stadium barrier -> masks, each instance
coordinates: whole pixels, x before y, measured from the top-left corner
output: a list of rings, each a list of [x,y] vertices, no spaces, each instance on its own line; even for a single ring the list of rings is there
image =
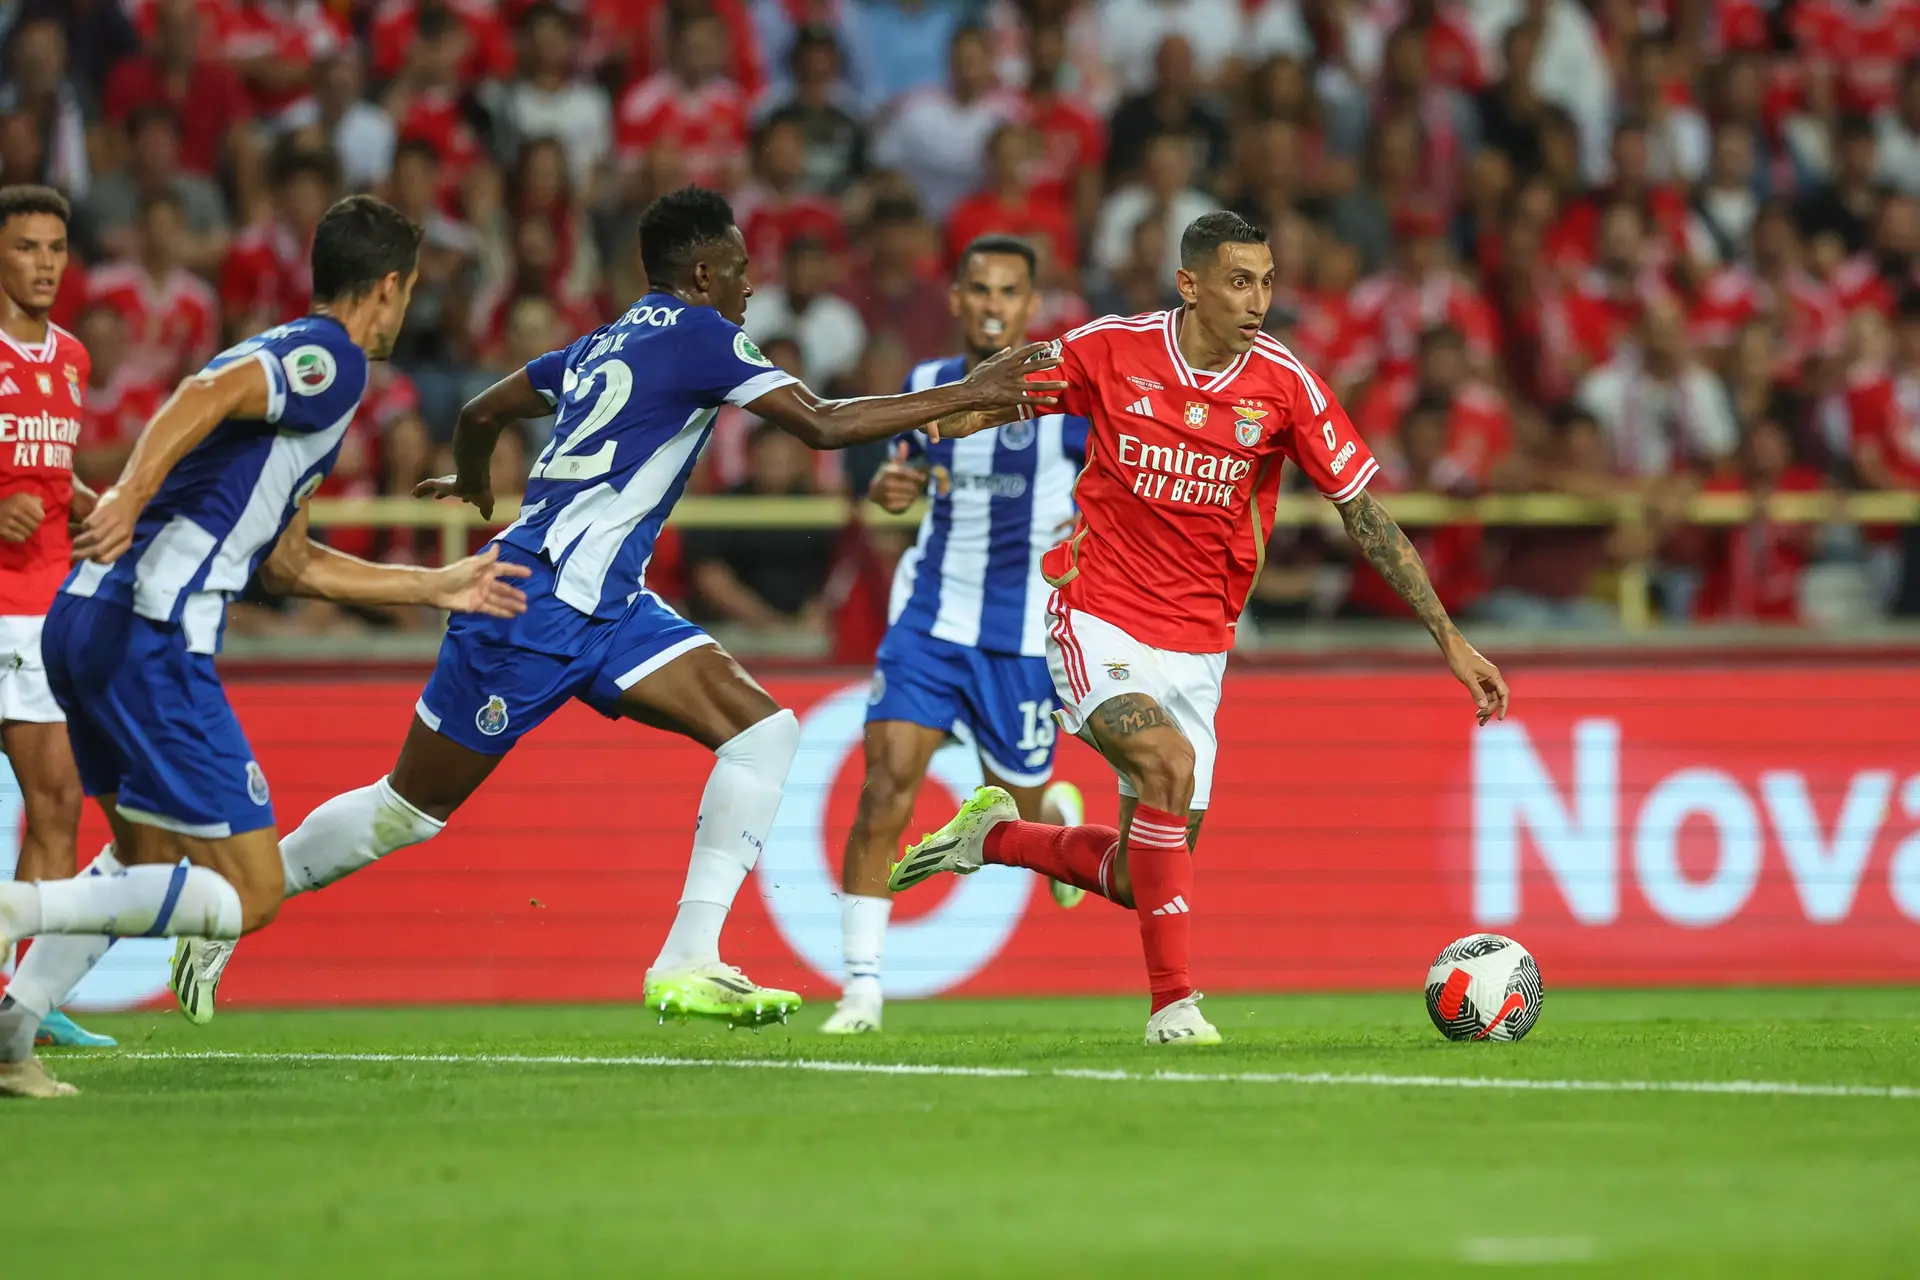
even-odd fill
[[[1198,852],[1195,976],[1205,990],[1415,990],[1433,956],[1451,939],[1484,928],[1512,934],[1538,954],[1548,986],[1920,982],[1920,757],[1913,744],[1920,676],[1909,664],[1757,664],[1734,670],[1547,669],[1517,679],[1513,719],[1476,730],[1465,695],[1437,665],[1417,672],[1230,670],[1220,722],[1220,771]],[[222,998],[253,1006],[467,1002],[635,1001],[678,897],[693,820],[711,756],[686,743],[569,707],[513,753],[442,837],[287,907],[275,926],[244,943]],[[1029,874],[994,868],[904,895],[887,942],[888,986],[898,996],[1139,992],[1142,980],[1133,915],[1096,901],[1065,914]],[[767,682],[803,719],[802,745],[776,829],[726,931],[727,956],[761,980],[827,996],[839,969],[838,857],[858,791],[866,682],[812,675]],[[268,777],[283,830],[325,798],[389,769],[419,689],[414,679],[239,679],[230,691]],[[164,995],[166,942],[123,942],[81,995],[86,1007],[146,1004]],[[938,756],[910,830],[937,826],[980,777],[968,752],[952,746]],[[1112,774],[1087,747],[1063,742],[1058,771],[1086,789],[1092,821],[1115,820]],[[105,831],[89,811],[83,848],[96,848]]]
[[[1556,494],[1515,494],[1453,499],[1430,494],[1389,494],[1381,498],[1394,518],[1410,528],[1449,525],[1639,527],[1647,520],[1647,502],[1638,493],[1588,499]],[[1695,495],[1686,512],[1693,523],[1708,526],[1741,525],[1763,512],[1770,521],[1793,524],[1894,524],[1920,521],[1920,493],[1892,492],[1858,493],[1779,493],[1762,499],[1739,493]],[[678,503],[669,521],[678,528],[840,528],[856,518],[875,526],[915,526],[925,511],[921,504],[896,517],[841,496],[795,497],[690,497]],[[450,501],[429,503],[406,498],[320,499],[310,504],[315,527],[402,527],[438,529],[443,561],[464,556],[474,529],[504,526],[518,516],[518,501],[502,501],[489,522],[467,505]],[[1618,575],[1618,615],[1626,630],[1645,630],[1653,624],[1648,593],[1651,565],[1645,560],[1628,563]],[[1340,525],[1338,509],[1314,494],[1282,494],[1274,517],[1278,526]]]

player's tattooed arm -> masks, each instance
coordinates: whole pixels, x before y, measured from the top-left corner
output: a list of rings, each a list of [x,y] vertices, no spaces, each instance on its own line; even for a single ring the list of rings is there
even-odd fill
[[[1415,612],[1439,645],[1453,673],[1475,698],[1477,719],[1483,724],[1495,717],[1504,718],[1509,699],[1508,688],[1497,668],[1464,639],[1440,602],[1416,550],[1394,520],[1369,492],[1365,491],[1339,507],[1347,532],[1371,565]]]
[[[535,386],[524,367],[486,389],[463,407],[454,432],[453,446],[456,474],[423,480],[413,491],[417,498],[455,498],[474,505],[483,517],[490,518],[495,504],[491,486],[491,458],[499,436],[510,422],[543,417],[553,412],[553,406]]]
[[[256,359],[237,360],[215,371],[199,373],[183,380],[142,431],[116,483],[101,494],[85,516],[73,541],[73,558],[111,564],[130,547],[137,518],[176,465],[221,423],[230,418],[262,419],[270,412],[270,390],[266,372]]]

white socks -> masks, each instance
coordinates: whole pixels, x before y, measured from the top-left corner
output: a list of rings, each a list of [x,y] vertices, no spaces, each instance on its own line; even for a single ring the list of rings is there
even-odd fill
[[[386,776],[372,785],[331,798],[313,810],[297,829],[282,839],[280,846],[288,896],[320,889],[398,850],[427,841],[443,831],[445,824],[421,812],[394,791]]]
[[[62,934],[106,935],[110,937],[147,936],[189,936],[228,940],[241,936],[243,907],[233,886],[216,872],[183,862],[176,866],[146,865],[130,867],[108,875],[81,875],[70,880],[0,884],[0,931],[14,938]]]
[[[653,969],[676,969],[719,960],[719,935],[735,895],[759,858],[781,802],[782,789],[798,746],[799,724],[791,710],[781,709],[718,747],[716,762],[703,794],[689,867],[677,915]]]
[[[880,974],[885,934],[892,904],[892,898],[847,894],[842,899],[845,988],[843,994],[850,997],[878,1000],[881,996]]]
[[[83,978],[95,967],[111,946],[113,938],[97,935],[56,935],[43,936],[34,943],[8,985],[6,992],[40,1019],[64,1003]],[[80,873],[83,878],[114,875],[123,871],[110,844]]]

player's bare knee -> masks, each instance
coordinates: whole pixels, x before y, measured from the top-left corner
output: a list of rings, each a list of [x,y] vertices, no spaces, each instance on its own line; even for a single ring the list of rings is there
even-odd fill
[[[1185,813],[1192,795],[1194,784],[1195,756],[1191,745],[1183,737],[1168,736],[1148,749],[1133,753],[1129,761],[1129,776],[1143,804],[1170,813]]]
[[[247,887],[236,886],[242,905],[242,933],[251,933],[273,923],[284,900],[283,892],[276,891],[271,893]]]

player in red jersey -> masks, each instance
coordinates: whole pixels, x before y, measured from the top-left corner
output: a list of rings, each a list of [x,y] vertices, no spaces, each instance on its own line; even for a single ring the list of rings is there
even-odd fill
[[[1509,691],[1498,670],[1456,630],[1407,537],[1365,489],[1379,466],[1322,380],[1263,330],[1275,273],[1266,233],[1229,212],[1197,218],[1183,233],[1177,283],[1184,305],[1172,311],[1096,321],[1061,339],[1062,411],[1090,419],[1088,461],[1075,492],[1080,515],[1071,534],[1042,561],[1051,585],[1049,657],[1064,726],[1100,751],[1120,776],[1120,825],[1061,827],[1019,821],[1008,793],[983,787],[948,825],[908,850],[889,878],[896,893],[942,870],[968,874],[986,863],[1021,866],[1080,887],[1136,911],[1152,992],[1147,1044],[1216,1043],[1220,1033],[1201,1016],[1189,974],[1194,897],[1191,855],[1210,796],[1216,746],[1214,719],[1233,630],[1262,567],[1285,461],[1293,461],[1340,510],[1348,532],[1368,560],[1430,630],[1453,673],[1471,692],[1480,723],[1505,714]]]
[[[21,789],[26,819],[15,874],[19,880],[63,880],[75,876],[82,788],[67,736],[64,715],[52,697],[40,652],[40,635],[46,612],[70,568],[69,518],[91,510],[95,494],[71,475],[89,369],[88,353],[75,337],[48,320],[67,262],[68,201],[51,188],[19,185],[0,188],[0,741]],[[52,1043],[112,1046],[113,1040],[82,1032],[55,1010],[41,1030]],[[34,945],[104,946],[106,939],[72,938]],[[65,1000],[65,991],[52,994],[50,1005]]]

